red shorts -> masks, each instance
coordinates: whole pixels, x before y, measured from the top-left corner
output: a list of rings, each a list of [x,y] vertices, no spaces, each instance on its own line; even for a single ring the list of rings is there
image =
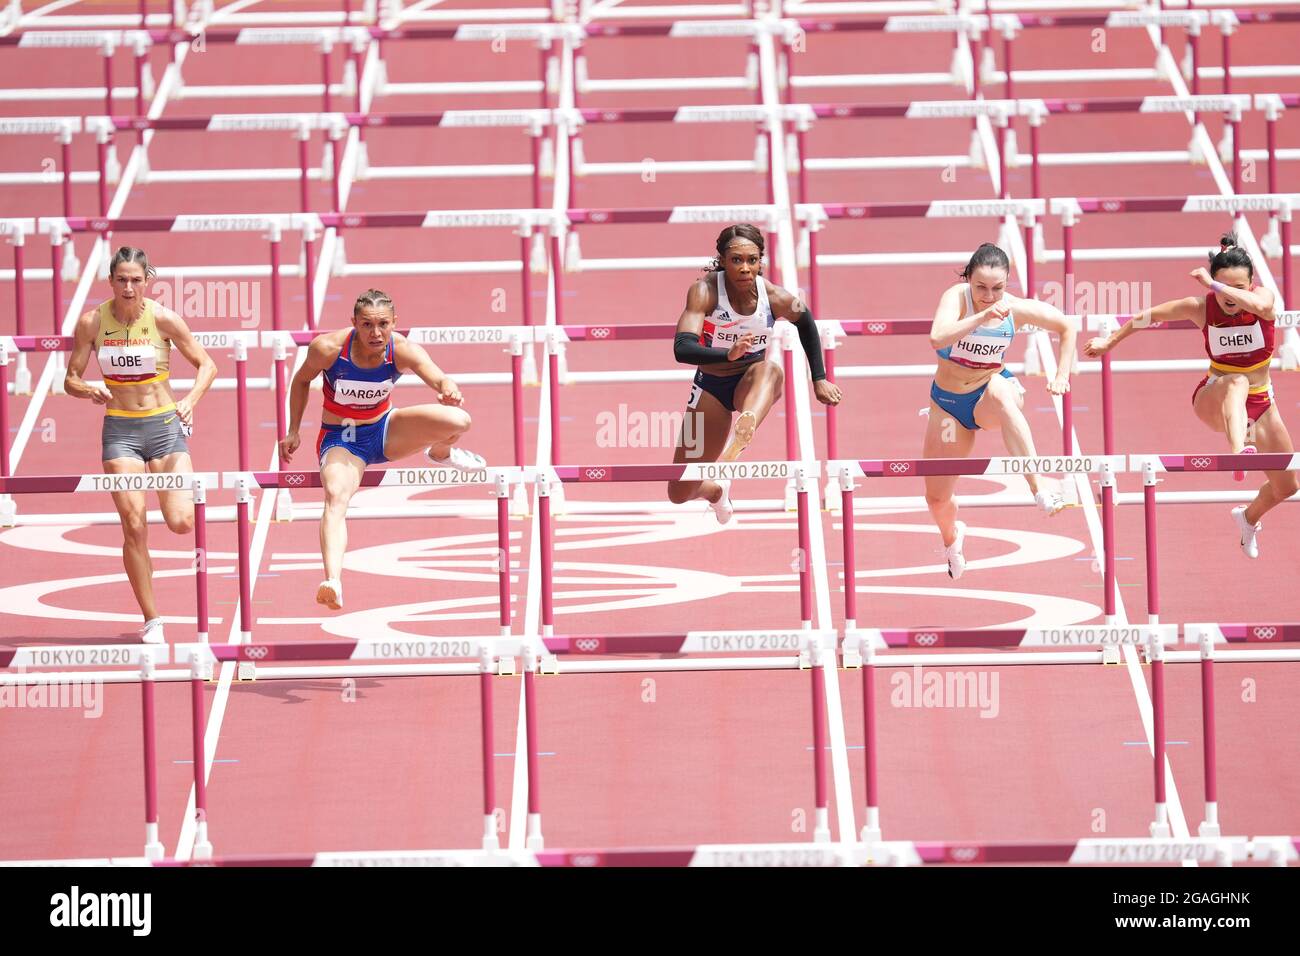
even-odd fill
[[[1267,390],[1259,393],[1253,392],[1248,393],[1246,408],[1249,421],[1256,422],[1272,406],[1272,389],[1270,385]],[[1199,392],[1210,380],[1210,376],[1208,375],[1198,383],[1192,394],[1192,403],[1195,404],[1196,397]]]

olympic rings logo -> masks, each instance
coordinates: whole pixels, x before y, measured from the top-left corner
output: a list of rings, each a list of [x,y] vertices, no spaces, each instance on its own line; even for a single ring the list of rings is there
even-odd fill
[[[937,633],[927,632],[925,633],[919,633],[914,635],[914,641],[917,645],[924,646],[933,646],[938,644],[938,637]]]
[[[244,657],[248,659],[258,660],[266,658],[269,652],[269,648],[264,645],[250,645],[244,649]]]
[[[355,228],[362,226],[364,220],[359,216],[344,216],[341,221],[343,226]]]
[[[958,862],[972,862],[978,859],[980,850],[976,847],[952,847],[949,851],[950,858]]]
[[[92,231],[103,232],[111,230],[111,221],[107,219],[92,219],[90,222],[90,228]]]
[[[58,338],[41,338],[39,344],[40,348],[46,350],[51,351],[60,350],[62,347],[62,339]]]
[[[574,642],[577,650],[585,652],[594,652],[600,649],[600,643],[599,639],[589,638],[584,639],[578,639]]]
[[[604,480],[607,476],[607,471],[603,468],[589,468],[584,470],[584,478],[591,480]]]
[[[866,326],[866,331],[871,334],[882,334],[888,331],[889,327],[889,324],[884,322],[869,322]]]
[[[599,856],[592,854],[575,854],[570,857],[570,862],[572,866],[579,867],[594,867],[599,866]]]
[[[1123,203],[1120,201],[1106,201],[1101,204],[1103,212],[1120,212],[1123,208]]]
[[[305,484],[306,480],[306,475],[301,473],[292,473],[284,476],[283,480],[286,485],[295,486],[301,486]]]
[[[1257,626],[1252,628],[1252,635],[1259,640],[1271,640],[1275,638],[1278,632],[1276,627],[1270,626]]]
[[[588,217],[590,222],[597,223],[607,222],[609,218],[609,213],[598,211],[590,213]]]
[[[1187,460],[1188,466],[1194,469],[1209,469],[1213,463],[1212,459],[1208,457],[1195,457]]]
[[[903,474],[908,473],[911,469],[911,462],[890,462],[889,467],[890,471],[896,474]]]
[[[589,334],[591,338],[600,339],[609,337],[613,332],[607,327],[596,327],[589,330]]]
[[[862,206],[850,206],[845,208],[845,213],[848,217],[857,218],[861,218],[865,216],[867,212],[866,207]]]

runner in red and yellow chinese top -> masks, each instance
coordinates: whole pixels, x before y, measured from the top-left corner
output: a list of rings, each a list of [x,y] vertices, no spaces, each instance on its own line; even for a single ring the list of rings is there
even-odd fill
[[[1190,321],[1200,328],[1209,362],[1208,372],[1192,391],[1191,404],[1198,418],[1213,430],[1226,435],[1231,453],[1293,453],[1294,444],[1274,400],[1269,368],[1273,357],[1275,332],[1275,298],[1271,290],[1255,285],[1252,260],[1231,235],[1222,237],[1219,251],[1210,256],[1209,269],[1199,267],[1190,276],[1209,291],[1205,294],[1165,302],[1139,314],[1110,336],[1094,338],[1086,344],[1086,354],[1096,357],[1106,353],[1140,328],[1172,321]],[[1263,515],[1298,491],[1300,481],[1294,471],[1268,471],[1263,485],[1249,505],[1231,509],[1243,552],[1250,558],[1259,557],[1257,537]]]

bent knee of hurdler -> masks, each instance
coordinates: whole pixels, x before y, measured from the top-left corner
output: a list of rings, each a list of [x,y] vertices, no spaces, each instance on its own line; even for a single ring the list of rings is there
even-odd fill
[[[671,503],[676,504],[683,504],[690,500],[694,495],[699,483],[669,482],[667,486],[667,494]]]

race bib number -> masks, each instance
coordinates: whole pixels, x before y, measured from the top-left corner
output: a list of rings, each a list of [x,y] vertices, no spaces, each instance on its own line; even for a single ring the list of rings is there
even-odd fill
[[[335,400],[344,403],[351,403],[361,405],[371,405],[379,403],[388,398],[392,390],[394,382],[386,380],[377,382],[341,379],[335,381]]]
[[[156,374],[156,353],[153,345],[125,346],[106,346],[98,351],[98,360],[104,374],[118,376],[137,376]]]
[[[951,349],[950,358],[958,358],[971,362],[991,364],[1000,364],[1009,344],[1009,339],[1001,337],[981,336],[969,335],[955,342]]]
[[[688,400],[687,405],[687,409],[696,409],[702,395],[702,390],[701,386],[697,384],[693,384]]]
[[[1259,320],[1247,326],[1231,327],[1209,327],[1208,338],[1211,355],[1217,357],[1248,353],[1264,349],[1265,343]]]
[[[713,341],[715,346],[729,349],[738,342],[741,337],[748,332],[752,332],[754,336],[753,342],[747,352],[752,353],[766,349],[770,332],[766,328],[759,330],[748,329],[739,326],[730,329],[717,329],[714,334]]]

